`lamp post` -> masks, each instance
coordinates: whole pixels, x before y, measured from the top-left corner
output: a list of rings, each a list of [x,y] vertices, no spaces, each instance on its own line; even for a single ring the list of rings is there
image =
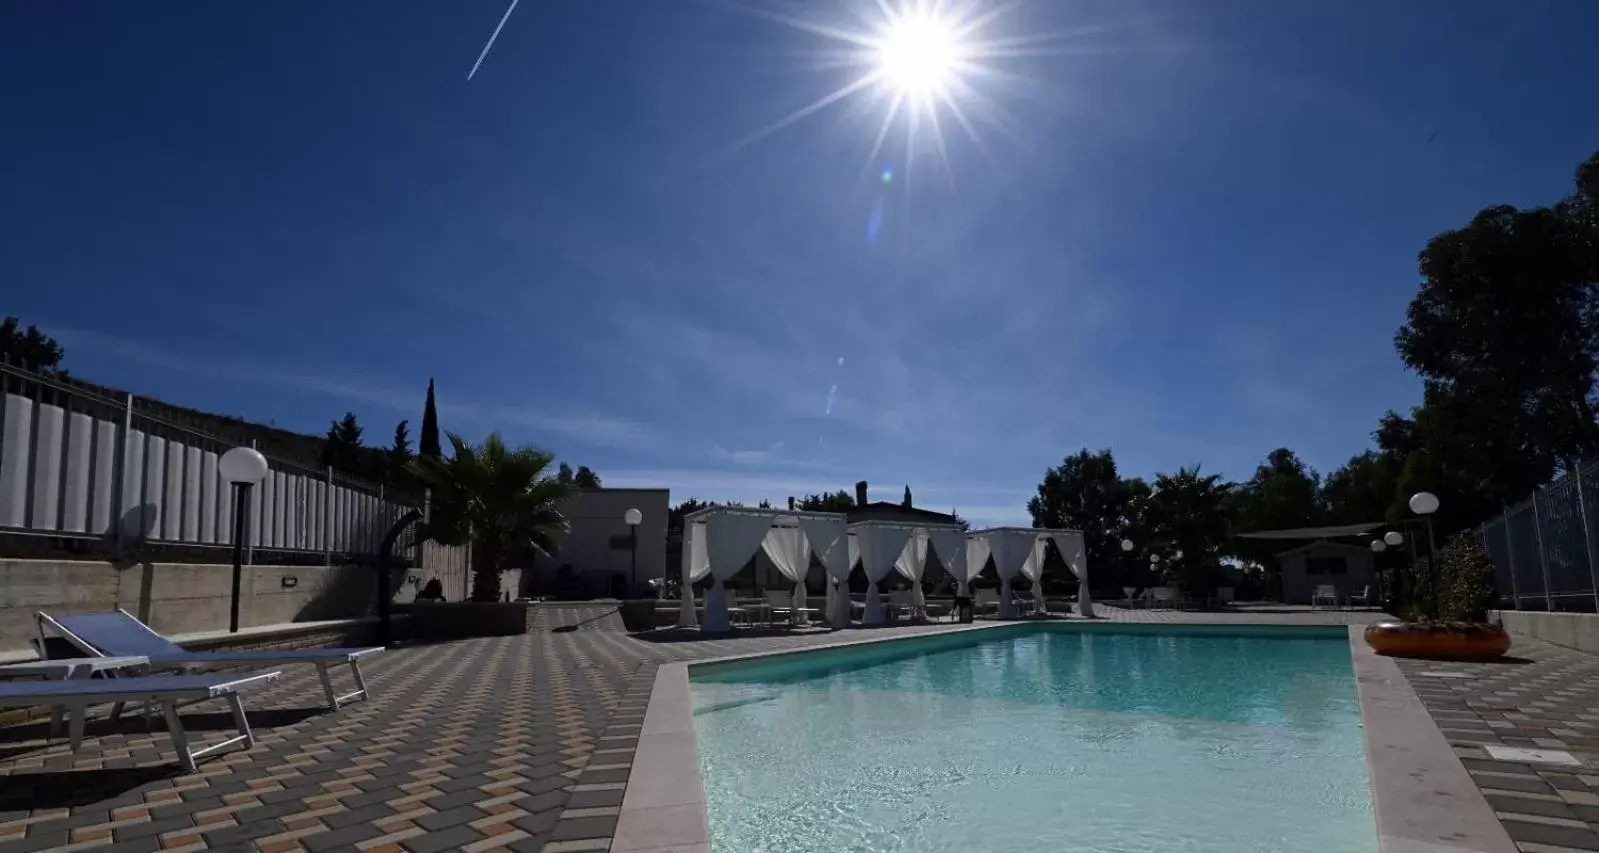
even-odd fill
[[[1412,512],[1425,518],[1428,532],[1429,568],[1429,588],[1433,618],[1439,618],[1436,578],[1437,572],[1435,538],[1432,517],[1440,507],[1440,501],[1436,495],[1423,491],[1415,494],[1409,499],[1408,506]]]
[[[629,527],[630,533],[630,565],[628,593],[630,596],[636,583],[636,567],[637,529],[643,518],[642,512],[636,508],[630,508],[624,514],[624,520]]]
[[[218,472],[222,479],[230,483],[233,491],[233,558],[232,589],[229,633],[236,633],[239,629],[241,588],[244,541],[246,534],[246,508],[249,501],[251,488],[268,474],[268,463],[264,456],[254,449],[246,447],[235,447],[222,455],[218,463]]]

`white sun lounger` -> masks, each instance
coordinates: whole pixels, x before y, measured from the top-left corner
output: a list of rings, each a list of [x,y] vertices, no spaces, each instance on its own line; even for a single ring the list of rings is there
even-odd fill
[[[299,650],[191,652],[171,642],[125,611],[114,611],[51,616],[41,611],[36,614],[39,624],[41,657],[45,654],[46,631],[54,632],[88,655],[101,656],[137,655],[147,657],[152,669],[190,671],[210,666],[241,665],[268,667],[296,664],[315,664],[329,707],[335,711],[353,700],[368,698],[368,691],[360,667],[360,659],[383,652],[383,647],[304,649]],[[348,664],[357,690],[341,696],[334,691],[329,669],[337,664]]]
[[[77,751],[83,736],[85,708],[92,703],[154,702],[161,705],[180,765],[187,771],[195,772],[197,759],[239,743],[251,748],[255,742],[240,699],[241,692],[268,685],[279,677],[278,671],[246,674],[174,675],[104,679],[78,679],[51,681],[16,681],[0,683],[0,707],[28,707],[42,705],[64,705],[71,708],[69,743],[72,750]],[[191,748],[178,712],[178,704],[225,697],[230,705],[238,734],[218,743],[198,749]]]

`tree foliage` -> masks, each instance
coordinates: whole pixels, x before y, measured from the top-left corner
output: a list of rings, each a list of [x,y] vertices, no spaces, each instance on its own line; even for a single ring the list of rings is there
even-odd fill
[[[361,451],[363,430],[353,412],[347,412],[343,418],[332,422],[326,437],[320,460],[321,465],[332,468],[336,471],[358,477],[365,476]]]
[[[8,362],[34,372],[47,372],[58,369],[66,353],[56,340],[40,331],[36,325],[30,325],[22,330],[20,318],[7,315],[0,323],[0,362]]]
[[[856,506],[853,496],[843,489],[838,492],[818,495],[814,494],[805,496],[796,502],[796,509],[807,511],[828,512],[846,512]]]
[[[408,429],[408,421],[402,419],[395,428],[392,444],[387,452],[387,474],[390,482],[398,482],[403,475],[406,466],[414,457],[411,447]]]
[[[1167,580],[1192,595],[1209,595],[1221,578],[1221,558],[1230,544],[1232,495],[1234,484],[1223,481],[1219,475],[1201,475],[1199,467],[1181,468],[1176,474],[1157,474],[1142,515],[1151,541],[1165,544],[1170,551],[1163,555],[1161,566]]]
[[[1036,527],[1079,530],[1083,532],[1087,562],[1095,570],[1091,578],[1109,588],[1135,582],[1136,570],[1129,557],[1121,551],[1119,543],[1125,537],[1142,538],[1134,501],[1140,489],[1120,476],[1111,450],[1091,451],[1084,448],[1046,472],[1027,508]]]
[[[1240,531],[1253,531],[1310,527],[1322,522],[1327,513],[1324,506],[1320,477],[1291,450],[1283,446],[1272,451],[1250,479],[1231,491],[1233,519]],[[1279,541],[1242,539],[1236,543],[1235,554],[1248,561],[1271,567],[1275,562],[1273,555],[1282,549]]]
[[[510,563],[530,549],[546,556],[557,552],[558,537],[570,528],[563,511],[574,487],[549,475],[553,455],[530,446],[509,448],[498,433],[491,434],[483,443],[475,446],[451,432],[452,458],[422,456],[410,463],[409,472],[433,491],[433,504],[425,535],[448,546],[472,541],[474,549],[472,601],[496,601],[500,599],[500,576]]]
[[[427,391],[419,438],[418,455],[422,457],[441,458],[442,452],[436,407],[434,379],[430,378]]]

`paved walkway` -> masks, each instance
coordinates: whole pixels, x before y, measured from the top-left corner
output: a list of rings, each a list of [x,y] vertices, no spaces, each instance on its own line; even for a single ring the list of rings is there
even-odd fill
[[[656,671],[660,663],[903,633],[947,630],[948,625],[699,640],[696,635],[661,632],[648,640],[626,635],[616,617],[598,609],[528,635],[413,647],[384,653],[364,668],[375,698],[332,714],[316,710],[322,694],[312,667],[289,667],[281,684],[246,701],[259,738],[256,748],[203,763],[198,774],[177,775],[164,730],[146,731],[140,721],[90,723],[90,739],[75,757],[60,742],[46,742],[40,725],[0,729],[0,850],[98,849],[119,851],[206,850],[542,851],[552,853],[607,850]],[[1108,606],[1101,611],[1111,621],[1360,624],[1374,617],[1369,613],[1294,609],[1233,615],[1127,611]],[[185,715],[196,737],[220,737],[232,720],[220,706],[213,712]],[[1457,689],[1465,680],[1431,679],[1429,696]],[[1559,726],[1565,744],[1576,750],[1575,727]],[[1529,770],[1521,776],[1560,787]]]
[[[1511,836],[1525,853],[1565,853],[1569,851],[1599,851],[1599,657],[1530,639],[1516,638],[1507,663],[1436,663],[1399,659],[1400,667]]]

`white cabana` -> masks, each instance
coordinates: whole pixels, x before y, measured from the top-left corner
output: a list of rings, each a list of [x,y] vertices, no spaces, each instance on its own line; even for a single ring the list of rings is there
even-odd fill
[[[848,532],[843,515],[831,513],[801,513],[796,515],[800,528],[805,532],[810,550],[816,554],[823,565],[826,594],[824,613],[829,624],[835,627],[847,627],[849,614],[847,591],[847,578],[853,564],[850,557]],[[840,600],[842,603],[842,619],[838,616]]]
[[[964,572],[964,548],[965,530],[957,525],[924,525],[916,527],[894,564],[894,569],[912,582],[913,604],[925,613],[926,601],[922,583],[929,551],[935,551],[959,582]],[[934,544],[934,535],[939,536],[951,553],[960,552],[962,568],[960,572],[949,566],[957,561],[945,556]]]
[[[881,625],[886,621],[877,584],[893,572],[895,562],[911,537],[921,525],[882,521],[869,521],[848,525],[854,540],[854,550],[860,561],[868,583],[863,620],[864,625]]]
[[[817,550],[825,565],[837,550],[838,535],[828,536],[834,528],[841,534],[845,524],[841,514],[740,507],[709,507],[684,517],[682,580],[679,626],[692,627],[698,624],[692,585],[709,574],[714,580],[706,595],[704,623],[699,626],[706,632],[723,632],[729,628],[727,597],[723,583],[737,574],[758,552],[764,549],[780,573],[796,583],[794,606],[803,608],[805,599],[804,579],[809,567],[813,531],[827,551]]]
[[[973,534],[968,545],[968,580],[975,578],[992,554],[1001,581],[1000,618],[1014,617],[1014,604],[1011,599],[1011,581],[1018,572],[1033,582],[1036,596],[1042,608],[1042,579],[1046,541],[1053,541],[1065,562],[1079,581],[1080,589],[1077,608],[1078,615],[1089,617],[1094,615],[1089,589],[1084,541],[1081,531],[1029,528],[1000,527],[979,531]]]
[[[932,549],[956,583],[956,594],[960,596],[968,596],[968,536],[965,529],[957,527],[934,527],[928,529]]]

